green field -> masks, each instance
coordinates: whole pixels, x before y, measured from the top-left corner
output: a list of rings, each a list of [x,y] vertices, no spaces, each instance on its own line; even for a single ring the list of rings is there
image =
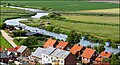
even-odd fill
[[[118,8],[119,6],[119,4],[106,3],[100,2],[92,2],[78,1],[1,1],[4,2],[9,3],[17,5],[26,6],[31,6],[37,8],[43,7],[52,8],[55,10],[60,11],[74,11],[89,10],[104,9],[114,8]]]
[[[8,41],[2,36],[1,37],[1,32],[0,35],[0,48],[3,46],[7,48],[11,48],[12,46],[8,43],[10,42],[6,42]]]
[[[33,13],[22,10],[12,8],[6,7],[1,7],[1,14],[0,19],[1,17],[0,24],[1,22],[0,27],[2,25],[5,20],[5,19],[12,18],[21,17],[25,15],[29,15],[33,14]]]
[[[114,8],[110,9],[105,9],[93,10],[89,10],[81,11],[79,12],[90,13],[99,13],[112,14],[120,14],[119,12],[120,8]]]
[[[94,16],[88,15],[90,16],[80,15],[61,15],[67,19],[72,20],[82,21],[87,22],[100,23],[114,24],[119,24],[119,17],[115,16],[117,17],[107,16]]]
[[[118,37],[119,33],[119,26],[112,26],[102,25],[90,24],[76,23],[67,22],[55,20],[44,20],[46,23],[47,21],[51,22],[51,25],[53,25],[57,27],[64,28],[62,29],[74,30],[80,33],[84,32],[85,33],[97,35],[97,36],[105,38],[110,38],[114,39],[119,40],[119,35]],[[40,26],[38,24],[40,23],[37,21],[33,22],[23,21],[21,22],[27,24],[25,25],[36,26]],[[35,23],[37,24],[34,24]]]

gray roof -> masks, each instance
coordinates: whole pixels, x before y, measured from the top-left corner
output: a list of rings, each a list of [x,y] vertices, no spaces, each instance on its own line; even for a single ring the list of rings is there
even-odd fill
[[[27,47],[28,46],[20,46],[20,48],[16,51],[22,53]]]
[[[49,47],[45,49],[43,53],[44,54],[50,55],[56,48],[50,47]]]
[[[59,49],[57,49],[50,55],[52,56],[60,58],[65,59],[70,53],[71,52]]]
[[[42,58],[42,54],[40,53],[43,53],[45,49],[43,48],[38,47],[32,54],[32,56],[39,57],[37,58]]]
[[[9,58],[7,54],[7,52],[0,52],[0,58]]]

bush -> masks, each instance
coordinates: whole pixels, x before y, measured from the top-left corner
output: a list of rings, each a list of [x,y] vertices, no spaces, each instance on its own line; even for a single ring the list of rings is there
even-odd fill
[[[15,37],[18,36],[25,36],[25,35],[27,32],[28,31],[16,30],[14,31],[13,32],[13,33]]]
[[[55,28],[51,31],[57,33],[60,33],[61,29],[60,31],[60,28]]]
[[[44,28],[48,31],[49,31],[53,32],[51,31],[56,27],[52,26],[47,26]]]

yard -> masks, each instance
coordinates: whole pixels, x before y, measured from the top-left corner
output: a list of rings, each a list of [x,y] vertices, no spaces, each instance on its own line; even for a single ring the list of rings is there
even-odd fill
[[[1,49],[3,45],[5,48],[11,48],[12,46],[8,43],[10,42],[6,42],[8,41],[2,36],[1,37],[1,32],[0,35],[0,47]]]

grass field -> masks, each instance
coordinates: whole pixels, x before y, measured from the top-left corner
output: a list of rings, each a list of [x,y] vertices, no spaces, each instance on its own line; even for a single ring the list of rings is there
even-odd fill
[[[6,42],[8,41],[2,36],[1,37],[1,32],[0,35],[0,48],[3,46],[7,48],[11,48],[12,46],[8,43],[10,42]]]
[[[87,22],[101,23],[114,24],[119,24],[119,17],[115,16],[117,17],[107,16],[94,16],[88,15],[90,16],[80,15],[61,15],[67,19],[72,20],[82,21]]]
[[[51,25],[53,25],[57,27],[64,28],[62,29],[74,30],[80,33],[84,32],[87,33],[92,34],[105,38],[110,38],[119,40],[119,35],[118,37],[119,33],[119,26],[113,26],[101,25],[89,24],[75,23],[66,22],[54,20],[44,20],[46,23],[47,21],[51,22]],[[37,23],[39,24],[39,22],[35,21],[37,22],[34,22],[30,23],[32,22],[22,21],[23,22],[27,25],[34,26],[38,26]],[[37,24],[34,24],[35,23]]]
[[[119,12],[120,8],[115,8],[111,9],[105,9],[93,10],[89,10],[81,11],[79,12],[90,13],[99,13],[112,14],[120,14]]]
[[[20,17],[26,15],[30,15],[32,13],[30,12],[29,12],[22,10],[11,8],[5,7],[1,7],[1,14],[0,19],[1,17],[0,23],[0,27],[2,25],[5,20],[6,19],[11,18]]]
[[[63,11],[74,11],[87,10],[91,10],[102,9],[117,8],[120,6],[117,4],[108,3],[98,2],[92,2],[78,1],[1,1],[3,2],[10,3],[18,5],[22,5],[25,6],[25,5],[35,7],[37,8],[42,7],[53,8],[54,10]]]

